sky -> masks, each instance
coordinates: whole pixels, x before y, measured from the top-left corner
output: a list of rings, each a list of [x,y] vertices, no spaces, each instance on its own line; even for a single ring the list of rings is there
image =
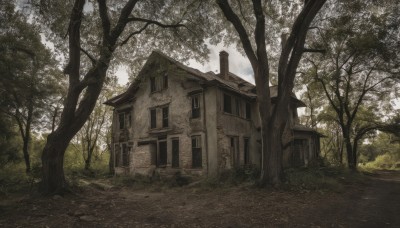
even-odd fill
[[[207,72],[212,71],[215,73],[219,73],[219,52],[223,50],[229,53],[229,70],[233,73],[254,84],[254,80],[253,73],[249,60],[235,49],[237,48],[233,46],[225,46],[222,44],[218,44],[220,45],[214,46],[209,45],[210,50],[209,59],[207,62],[201,63],[194,60],[189,60],[189,62],[184,64],[188,66],[199,70],[203,72]],[[118,80],[119,84],[123,85],[127,84],[129,79],[128,74],[122,66],[116,73]]]

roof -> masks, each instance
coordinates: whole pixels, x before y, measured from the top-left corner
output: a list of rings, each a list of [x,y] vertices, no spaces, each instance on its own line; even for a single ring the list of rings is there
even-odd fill
[[[216,85],[220,87],[231,91],[249,98],[250,99],[255,99],[257,96],[255,92],[255,85],[230,72],[229,73],[229,80],[226,80],[220,76],[220,75],[210,71],[210,72],[205,73],[193,68],[187,66],[181,63],[157,50],[152,52],[147,61],[145,65],[142,69],[138,76],[125,92],[112,98],[103,103],[111,106],[115,106],[130,100],[133,99],[133,95],[138,88],[139,87],[139,83],[142,77],[142,72],[146,67],[149,63],[151,59],[159,57],[169,61],[170,63],[187,72],[192,76],[196,77],[200,80],[205,84]],[[295,94],[293,92],[292,98],[295,103],[297,107],[305,107],[304,103],[296,98]],[[277,97],[277,86],[271,86],[270,89],[271,98]]]
[[[292,128],[295,132],[296,131],[308,132],[316,134],[321,137],[326,137],[326,136],[320,133],[316,130],[312,128],[308,127],[304,125],[298,124],[297,124]]]

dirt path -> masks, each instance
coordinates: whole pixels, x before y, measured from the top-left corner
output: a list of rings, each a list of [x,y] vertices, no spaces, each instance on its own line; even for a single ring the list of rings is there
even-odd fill
[[[217,189],[187,188],[136,190],[126,188],[103,191],[93,189],[87,190],[80,196],[54,197],[50,199],[24,197],[0,202],[0,227],[400,227],[400,172],[382,172],[372,176],[365,184],[348,183],[345,191],[340,193],[308,192],[304,193],[292,192],[283,192],[243,187]]]
[[[312,209],[302,218],[296,221],[297,225],[303,224],[307,227],[307,221],[316,221],[309,224],[324,227],[400,227],[400,172],[392,171],[380,171],[369,177],[370,180],[364,184],[358,185],[351,185],[345,190],[343,194],[339,196],[325,199],[320,205]]]

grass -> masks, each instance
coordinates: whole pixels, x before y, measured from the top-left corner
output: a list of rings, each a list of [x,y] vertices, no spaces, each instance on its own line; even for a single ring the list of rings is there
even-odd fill
[[[285,187],[292,190],[309,191],[326,191],[343,192],[345,189],[345,185],[354,182],[363,182],[365,178],[362,173],[350,171],[341,167],[312,167],[308,168],[288,169],[285,172],[286,176],[286,180]]]

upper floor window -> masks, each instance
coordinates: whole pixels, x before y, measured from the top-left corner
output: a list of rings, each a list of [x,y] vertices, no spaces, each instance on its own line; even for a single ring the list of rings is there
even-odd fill
[[[156,109],[151,109],[150,112],[150,127],[151,129],[156,128],[156,118],[157,120],[156,115]]]
[[[232,113],[232,105],[231,96],[226,94],[224,94],[223,99],[223,109],[225,113]]]
[[[202,155],[201,140],[201,136],[192,136],[192,168],[201,168],[202,166]]]
[[[241,102],[239,98],[235,98],[234,101],[235,99],[235,105],[234,103],[235,107],[234,110],[234,114],[238,116],[242,116],[241,113]]]
[[[150,109],[150,129],[160,128],[159,124],[162,124],[161,128],[165,128],[169,127],[169,107],[167,106],[165,106],[161,108],[154,108]],[[161,114],[163,116],[159,117],[161,116],[157,116]],[[157,120],[161,120],[161,122],[159,122]],[[157,121],[158,123],[157,125]]]
[[[164,107],[163,109],[162,107],[162,124],[163,128],[169,127],[168,126],[169,124],[168,119],[169,113],[169,109],[168,107]]]
[[[165,74],[156,76],[150,77],[150,86],[151,92],[155,92],[163,90],[167,88],[168,88],[168,76],[166,72]]]
[[[199,95],[196,95],[192,97],[192,118],[199,118],[200,116],[200,104]]]
[[[251,104],[248,102],[246,102],[245,109],[245,118],[247,119],[251,119]]]
[[[132,120],[130,111],[124,111],[126,112],[121,112],[118,114],[119,128],[119,129],[123,129],[128,128],[132,125]]]

